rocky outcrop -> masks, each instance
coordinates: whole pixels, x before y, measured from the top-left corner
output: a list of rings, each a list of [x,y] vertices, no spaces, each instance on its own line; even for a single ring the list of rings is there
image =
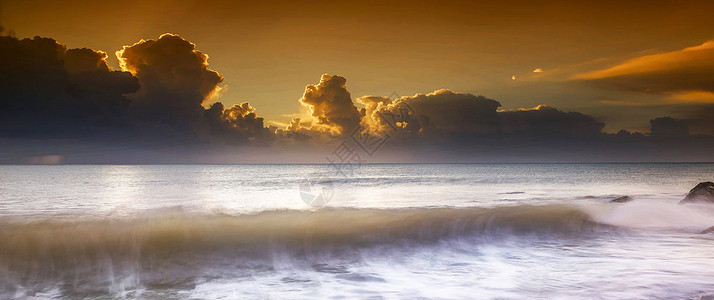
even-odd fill
[[[628,196],[623,196],[610,200],[610,203],[624,203],[629,202],[633,200],[632,197]]]
[[[714,226],[712,226],[710,227],[705,230],[700,233],[702,234],[707,234],[714,233]]]
[[[714,204],[714,182],[701,182],[691,190],[688,194],[684,199],[680,201],[680,204],[689,203],[709,203]]]

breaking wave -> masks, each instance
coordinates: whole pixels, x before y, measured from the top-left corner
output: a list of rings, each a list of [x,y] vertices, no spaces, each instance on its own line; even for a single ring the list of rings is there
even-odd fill
[[[196,277],[213,276],[231,270],[245,275],[256,270],[274,268],[274,261],[280,257],[305,262],[312,268],[331,270],[318,264],[332,257],[353,256],[355,251],[376,246],[399,250],[450,242],[468,252],[468,245],[516,236],[545,237],[577,237],[612,228],[594,222],[588,214],[576,208],[567,206],[523,206],[495,208],[425,208],[380,210],[376,209],[324,209],[316,211],[267,211],[251,215],[191,215],[175,212],[144,218],[105,220],[50,220],[27,222],[6,220],[0,221],[0,277],[5,279],[1,290],[12,295],[21,292],[27,295],[27,288],[35,288],[34,293],[54,287],[64,287],[63,296],[77,291],[103,293],[125,288],[194,285]]]
[[[234,280],[283,268],[333,274],[347,280],[382,280],[369,274],[349,274],[343,264],[358,263],[363,255],[398,256],[413,249],[433,249],[441,251],[476,253],[481,245],[509,241],[587,240],[604,235],[627,235],[632,227],[621,221],[639,216],[632,211],[644,211],[640,206],[608,206],[608,211],[569,205],[524,205],[489,208],[440,208],[372,209],[328,208],[313,211],[289,210],[266,211],[248,215],[215,214],[209,215],[187,214],[175,209],[142,217],[95,220],[62,220],[24,221],[6,218],[0,221],[0,298],[15,298],[42,295],[52,297],[83,298],[109,294],[125,295],[139,291],[192,290],[200,283],[223,278]]]
[[[40,258],[44,255],[61,256],[97,250],[124,252],[129,249],[144,252],[175,251],[181,249],[253,247],[257,245],[281,243],[301,247],[307,244],[315,247],[337,245],[346,245],[359,247],[377,244],[392,244],[413,242],[426,243],[449,239],[487,240],[512,235],[580,235],[611,227],[594,221],[588,213],[578,207],[563,205],[533,206],[528,205],[488,208],[440,208],[372,209],[329,208],[312,211],[300,210],[275,210],[246,215],[215,214],[211,215],[193,215],[175,211],[147,217],[95,220],[70,220],[14,221],[8,220],[0,221],[0,238],[4,241],[0,246],[0,254],[3,258],[20,259],[31,259]]]

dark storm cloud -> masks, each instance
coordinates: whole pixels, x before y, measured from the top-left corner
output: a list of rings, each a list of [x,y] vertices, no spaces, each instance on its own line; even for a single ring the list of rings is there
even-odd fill
[[[257,116],[253,107],[248,102],[244,102],[239,105],[237,104],[229,108],[225,109],[222,103],[216,102],[208,109],[203,112],[207,122],[210,126],[213,137],[221,138],[224,142],[239,142],[248,139],[258,137],[266,137],[273,134],[265,127],[263,118]]]
[[[143,40],[131,46],[124,46],[122,50],[116,51],[122,70],[130,72],[139,79],[142,88],[129,98],[133,101],[131,109],[132,115],[148,129],[154,129],[164,133],[177,132],[184,134],[199,135],[207,130],[203,117],[204,109],[202,105],[214,92],[218,90],[223,78],[219,73],[208,68],[208,56],[195,49],[195,45],[177,35],[169,34],[164,34],[156,40]]]
[[[106,64],[106,54],[88,49],[69,49],[52,39],[36,37],[32,39],[18,39],[11,37],[0,37],[0,90],[2,94],[0,101],[0,134],[6,136],[70,136],[96,133],[97,128],[120,125],[119,119],[128,103],[125,95],[137,91],[139,87],[137,80],[128,73],[111,71]]]
[[[323,75],[320,84],[308,86],[301,102],[310,108],[317,125],[308,128],[312,131],[319,131],[325,127],[337,133],[361,124],[375,135],[389,134],[396,138],[403,136],[420,139],[426,144],[435,140],[456,139],[460,142],[484,135],[531,135],[542,136],[575,135],[590,136],[600,134],[604,124],[587,115],[575,112],[563,112],[551,107],[543,105],[535,108],[504,111],[497,110],[501,105],[498,101],[481,96],[459,93],[444,89],[425,94],[421,94],[393,99],[377,96],[366,96],[357,98],[356,102],[365,105],[360,110],[355,106],[345,85],[345,79],[338,76]],[[296,131],[302,129],[299,120],[293,120],[285,131]]]
[[[484,97],[458,93],[443,89],[427,94],[418,94],[414,96],[399,98],[377,110],[378,111],[370,116],[378,123],[389,123],[389,118],[379,116],[385,116],[398,115],[407,124],[400,124],[402,128],[409,128],[411,132],[433,129],[441,131],[456,133],[470,133],[475,134],[497,132],[499,127],[499,121],[496,109],[502,105],[498,102]],[[406,113],[407,117],[403,117]]]
[[[389,143],[379,152],[389,160],[470,162],[507,161],[513,162],[562,161],[574,162],[585,161],[698,161],[709,159],[709,152],[714,146],[714,140],[708,136],[689,136],[678,127],[679,121],[672,123],[654,121],[653,134],[632,133],[625,131],[615,134],[602,133],[605,124],[594,117],[577,112],[562,111],[546,105],[512,110],[497,110],[501,105],[498,101],[484,97],[442,89],[429,93],[392,99],[378,96],[366,96],[355,99],[363,108],[352,108],[347,111],[364,112],[361,123],[369,134],[390,137]],[[285,132],[303,131],[303,136],[315,140],[314,127],[306,130],[296,118],[288,127]],[[339,111],[337,104],[331,101],[321,101],[324,111]],[[347,88],[340,84],[341,95],[349,95]],[[343,101],[339,107],[351,107]],[[293,138],[298,135],[282,135]]]
[[[675,119],[670,117],[661,117],[650,120],[651,130],[651,135],[659,137],[670,137],[689,136],[689,130],[688,126],[684,121]]]
[[[106,61],[107,55],[104,51],[97,51],[86,48],[82,48],[80,49],[70,49],[65,52],[64,59],[64,66],[68,73],[72,74],[97,71],[111,71]]]
[[[197,50],[194,44],[175,34],[163,34],[156,40],[143,40],[131,46],[125,46],[116,53],[123,70],[130,72],[137,77],[141,85],[141,90],[129,97],[133,102],[129,109],[132,122],[148,135],[160,134],[170,138],[207,141],[216,140],[229,143],[242,142],[253,139],[271,136],[272,134],[264,125],[263,119],[257,116],[254,108],[247,102],[227,108],[217,101],[206,110],[203,105],[220,91],[223,78],[221,74],[209,68],[207,55]]]
[[[208,68],[206,55],[194,49],[194,45],[178,36],[166,34],[155,40],[143,40],[118,52],[124,71],[113,71],[107,64],[105,52],[86,48],[70,49],[50,38],[17,39],[12,37],[0,37],[0,136],[28,138],[101,138],[109,141],[125,143],[124,139],[148,138],[152,143],[161,143],[170,140],[187,142],[217,138],[223,141],[244,141],[256,136],[267,136],[271,135],[248,102],[225,109],[220,102],[205,110],[202,105],[219,87],[223,76]]]
[[[123,70],[130,72],[139,78],[142,86],[140,93],[163,93],[180,94],[183,98],[174,100],[174,102],[184,101],[199,105],[212,93],[218,89],[218,85],[223,81],[223,76],[217,72],[208,68],[207,55],[195,49],[195,45],[179,36],[172,34],[163,34],[156,40],[143,40],[131,46],[124,46],[122,50],[117,51],[116,55]],[[146,98],[141,101],[160,101],[166,99],[156,99]]]
[[[399,128],[411,132],[453,134],[460,136],[494,134],[508,134],[543,135],[547,136],[556,135],[580,135],[587,136],[600,134],[604,124],[597,121],[592,117],[576,112],[564,112],[548,106],[542,105],[528,109],[505,110],[501,111],[497,110],[501,105],[498,101],[481,96],[458,93],[443,89],[427,94],[419,94],[394,100],[375,96],[361,97],[357,101],[366,105],[366,119],[364,123],[371,124],[375,131],[387,131],[393,117],[387,116],[396,116]]]
[[[680,121],[670,122],[654,121],[652,135],[623,131],[618,134],[603,134],[604,123],[591,116],[577,112],[566,112],[546,105],[512,110],[499,110],[500,102],[480,96],[458,93],[447,90],[438,90],[432,93],[391,99],[385,97],[369,96],[358,98],[357,102],[364,104],[366,113],[363,123],[373,133],[379,135],[387,134],[392,138],[383,151],[387,156],[398,159],[407,156],[416,161],[483,162],[536,162],[540,161],[567,162],[598,161],[705,161],[711,159],[709,153],[714,147],[714,139],[710,136],[688,136]],[[396,126],[389,126],[390,118],[385,116],[396,116]],[[696,120],[703,120],[704,116],[696,116]]]
[[[577,112],[564,112],[545,105],[540,105],[534,108],[500,111],[499,116],[501,120],[501,131],[505,133],[509,133],[535,135],[569,135],[592,136],[600,134],[605,124],[597,121],[593,117]]]
[[[708,41],[700,45],[670,52],[637,57],[606,69],[589,72],[576,75],[572,79],[586,81],[601,86],[626,91],[656,93],[671,93],[697,91],[714,92],[714,41]]]

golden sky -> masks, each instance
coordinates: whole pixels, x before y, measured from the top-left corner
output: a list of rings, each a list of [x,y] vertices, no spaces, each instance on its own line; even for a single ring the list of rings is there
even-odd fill
[[[651,118],[668,114],[679,99],[686,103],[713,102],[712,91],[699,86],[646,91],[633,90],[605,78],[614,72],[669,57],[679,57],[683,49],[699,46],[714,38],[714,1],[704,1],[342,1],[76,1],[3,0],[1,4],[1,25],[19,37],[48,36],[70,47],[88,47],[109,53],[108,64],[115,69],[120,68],[114,52],[143,39],[157,39],[162,33],[175,33],[197,45],[197,49],[209,56],[209,67],[224,76],[219,100],[228,106],[248,101],[268,123],[287,124],[293,116],[306,115],[299,101],[307,84],[315,84],[323,73],[343,76],[353,98],[368,95],[388,96],[394,92],[404,96],[444,89],[484,96],[498,100],[506,110],[545,104],[561,109],[583,112],[606,120],[606,131],[615,132],[620,129],[643,129]],[[699,71],[680,71],[682,81]],[[705,53],[702,59],[710,61],[714,56]],[[638,82],[627,76],[627,83]]]

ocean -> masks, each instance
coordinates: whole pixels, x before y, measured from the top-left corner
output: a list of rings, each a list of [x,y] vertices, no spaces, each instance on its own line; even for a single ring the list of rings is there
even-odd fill
[[[714,299],[714,233],[700,233],[714,224],[714,204],[677,204],[696,183],[714,180],[714,163],[636,163],[632,164],[368,164],[348,166],[320,165],[94,165],[0,166],[0,298],[5,299],[284,299]],[[634,199],[626,203],[609,203],[612,199],[626,195]]]

